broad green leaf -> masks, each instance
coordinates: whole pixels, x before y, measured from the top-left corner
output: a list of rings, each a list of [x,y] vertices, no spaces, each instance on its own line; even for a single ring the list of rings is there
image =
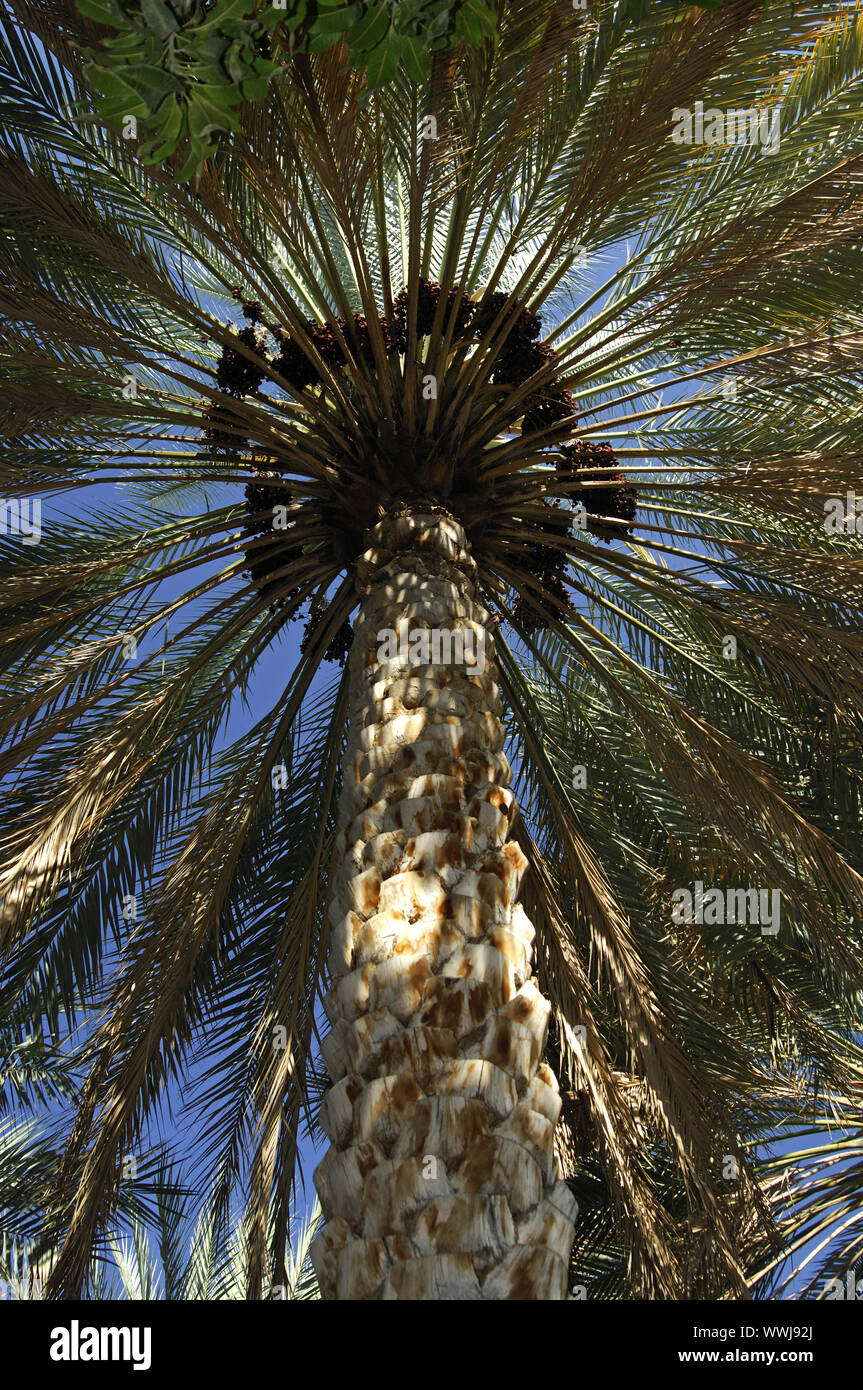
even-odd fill
[[[409,77],[417,83],[421,83],[428,79],[431,68],[431,63],[428,49],[419,39],[404,35],[401,40],[401,46],[402,60]]]
[[[119,71],[95,66],[88,69],[88,78],[92,87],[110,101],[114,102],[126,100],[130,103],[130,111],[133,103],[137,108],[141,101],[141,95]]]
[[[161,0],[139,0],[143,17],[148,27],[163,39],[176,32],[179,26],[174,15],[167,5]]]
[[[465,0],[456,14],[456,32],[466,38],[469,43],[479,45],[487,38],[494,34],[496,25],[495,15],[482,0]]]
[[[198,172],[208,156],[207,151],[208,147],[205,141],[194,136],[190,137],[185,159],[176,176],[178,182],[182,183],[191,178]]]
[[[178,77],[150,64],[129,65],[125,79],[149,102],[152,109],[156,108],[169,93],[182,91],[183,85]]]
[[[145,163],[155,165],[160,164],[174,153],[186,129],[187,119],[186,107],[176,97],[170,96],[160,107],[154,122],[159,133],[138,150],[138,157]]]
[[[357,22],[353,24],[347,37],[352,51],[358,54],[365,54],[376,48],[384,39],[389,29],[391,21],[389,7],[386,3],[369,4],[365,14]]]
[[[189,100],[188,113],[189,130],[192,136],[200,140],[209,134],[240,130],[238,114],[230,107],[239,100],[238,94],[233,92],[218,92],[217,97],[204,95],[201,89],[195,89],[193,97]],[[209,88],[208,93],[214,94],[217,89]]]
[[[260,56],[254,58],[251,67],[259,76],[264,76],[268,78],[283,70],[282,64],[276,62]]]
[[[252,102],[264,101],[269,87],[269,77],[259,77],[249,78],[243,81],[240,88],[243,99]]]
[[[232,81],[238,84],[244,81],[250,72],[244,45],[240,40],[235,40],[227,49],[223,59],[224,65]]]
[[[78,8],[84,16],[109,27],[120,29],[126,29],[132,21],[117,0],[77,0]]]
[[[205,13],[205,17],[195,28],[195,33],[203,36],[217,30],[227,31],[233,21],[253,18],[255,12],[254,0],[222,0]]]
[[[134,60],[134,55],[139,55],[140,61],[145,61],[150,51],[149,35],[135,30],[104,40],[101,48],[109,51],[114,56],[128,62]],[[93,55],[98,57],[101,50],[96,50]]]
[[[371,91],[383,85],[395,74],[402,56],[402,42],[391,27],[386,37],[368,57],[366,65],[366,86]]]
[[[344,5],[337,9],[318,16],[314,26],[314,33],[318,37],[334,34],[340,35],[346,32],[358,17],[359,5]]]

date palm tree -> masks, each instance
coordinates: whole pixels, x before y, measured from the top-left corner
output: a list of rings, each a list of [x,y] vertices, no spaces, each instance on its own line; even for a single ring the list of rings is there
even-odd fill
[[[123,1212],[126,1221],[104,1231],[104,1250],[94,1251],[87,1277],[88,1297],[93,1300],[152,1300],[195,1301],[236,1300],[245,1299],[247,1260],[245,1229],[215,1220],[215,1212],[207,1205],[196,1214],[189,1209],[188,1197],[179,1195],[164,1164],[158,1170],[150,1200]],[[51,1274],[51,1257],[36,1239],[9,1234],[4,1225],[0,1239],[0,1300],[42,1300]],[[280,1301],[309,1301],[320,1297],[308,1251],[321,1220],[318,1206],[291,1231],[283,1262],[287,1280],[282,1286],[266,1290],[268,1298]],[[16,1177],[15,1168],[28,1167],[32,1176],[34,1152],[39,1155],[41,1135],[35,1134],[31,1125],[0,1127],[0,1153]],[[21,1190],[13,1192],[13,1200],[20,1205]],[[11,1194],[4,1181],[4,1204]]]
[[[44,1233],[62,1245],[47,1292],[75,1298],[117,1202],[122,1157],[183,1083],[218,1211],[242,1184],[248,1298],[281,1278],[301,1126],[320,1123],[331,1147],[314,1175],[327,1223],[312,1253],[324,1298],[552,1299],[575,1296],[748,1297],[783,1236],[783,1193],[758,1171],[771,1137],[804,1107],[859,1123],[861,939],[861,546],[853,488],[860,469],[861,71],[863,21],[858,11],[803,3],[793,15],[734,0],[709,13],[650,5],[640,25],[618,4],[498,3],[499,37],[477,48],[437,54],[427,84],[402,74],[368,98],[337,52],[293,58],[192,185],[136,157],[139,144],[90,121],[84,48],[99,35],[65,0],[11,0],[0,85],[5,529],[2,556],[4,830],[0,868],[4,986],[22,1014],[59,1019],[78,988],[104,1001]],[[744,905],[740,913],[671,911],[682,890]],[[299,617],[306,622],[293,670],[284,668]]]

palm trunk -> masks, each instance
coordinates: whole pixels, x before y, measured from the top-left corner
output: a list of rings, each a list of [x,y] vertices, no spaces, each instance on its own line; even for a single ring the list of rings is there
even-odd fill
[[[530,977],[533,929],[516,897],[527,861],[508,835],[514,813],[488,617],[477,598],[475,565],[462,527],[440,509],[427,507],[378,522],[357,568],[362,601],[350,658],[350,729],[340,813],[340,865],[332,890],[331,990],[324,1004],[333,1027],[322,1049],[332,1081],[321,1116],[332,1147],[314,1176],[328,1225],[313,1247],[323,1297],[343,1299],[562,1299],[564,1295],[576,1204],[558,1174],[552,1141],[560,1104],[556,1079],[543,1060],[549,1006]],[[380,633],[400,631],[400,625],[484,639],[486,665],[410,664],[401,656],[380,660]]]

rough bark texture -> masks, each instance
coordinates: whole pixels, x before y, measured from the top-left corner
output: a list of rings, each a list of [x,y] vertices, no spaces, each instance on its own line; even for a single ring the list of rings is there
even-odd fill
[[[516,898],[526,859],[508,837],[513,811],[488,616],[476,598],[474,565],[463,530],[451,517],[428,510],[384,520],[373,529],[357,571],[363,602],[350,656],[351,716],[341,808],[340,867],[333,887],[328,1036],[323,1052],[333,1083],[323,1105],[323,1124],[333,1146],[314,1175],[328,1225],[313,1247],[313,1259],[325,1299],[564,1299],[575,1204],[557,1169],[552,1140],[561,1102],[554,1074],[542,1062],[549,1008],[531,977],[532,927]],[[420,667],[378,657],[380,631],[408,626],[452,631],[472,628],[485,634],[485,670],[451,664]]]

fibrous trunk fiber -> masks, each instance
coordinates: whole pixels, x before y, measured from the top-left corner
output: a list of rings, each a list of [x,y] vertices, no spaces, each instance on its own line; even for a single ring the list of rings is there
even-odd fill
[[[475,566],[461,525],[442,511],[427,509],[383,519],[370,533],[356,572],[363,601],[350,656],[350,724],[340,816],[339,859],[331,900],[331,988],[324,1004],[333,1027],[322,1048],[332,1082],[321,1116],[332,1147],[314,1175],[328,1225],[312,1249],[323,1297],[343,1299],[564,1299],[576,1204],[558,1174],[552,1138],[561,1103],[555,1077],[543,1060],[549,1007],[531,977],[532,927],[516,898],[526,859],[508,835],[515,809],[506,757],[488,615],[477,599]],[[462,634],[478,663],[412,665],[405,652],[381,659],[383,635],[407,630]],[[451,656],[444,636],[438,657]]]

